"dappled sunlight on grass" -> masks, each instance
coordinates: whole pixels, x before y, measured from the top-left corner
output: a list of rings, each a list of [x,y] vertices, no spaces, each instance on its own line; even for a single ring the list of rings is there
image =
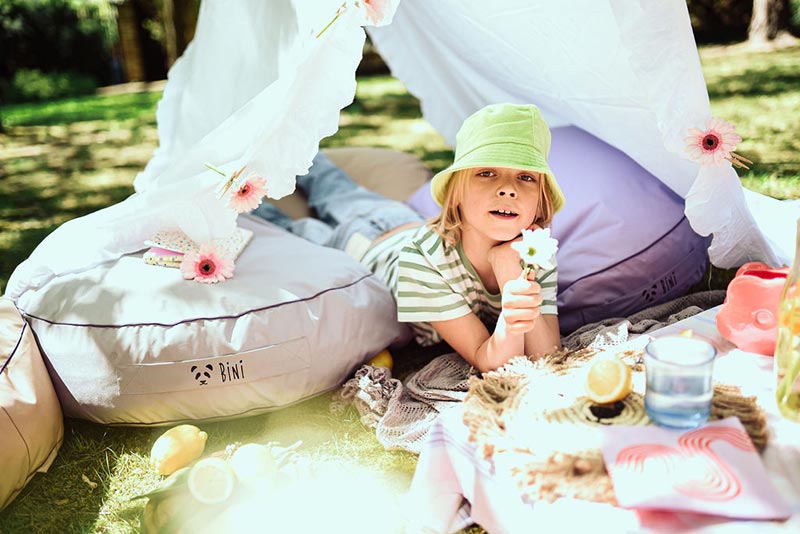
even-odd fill
[[[716,49],[700,50],[700,56],[704,74],[707,83],[709,96],[712,101],[733,96],[747,97],[752,96],[770,96],[800,90],[800,73],[797,68],[797,56],[800,51],[800,46],[770,51],[747,51],[736,54],[720,54]]]
[[[407,91],[404,85],[397,79],[391,76],[374,76],[359,79],[358,81],[356,94],[357,98],[380,99],[385,95],[407,95]],[[413,108],[416,101],[411,95],[408,96],[409,104],[408,108]]]
[[[124,200],[133,192],[132,183],[137,172],[144,168],[157,144],[155,125],[145,126],[146,132],[137,134],[141,140],[133,142],[134,132],[141,132],[142,126],[134,119],[128,118],[123,121],[81,120],[67,124],[10,127],[7,135],[3,136],[4,146],[0,156],[3,171],[0,183],[0,218],[3,222],[0,238],[0,291],[17,264],[27,257],[41,240],[59,225],[69,220],[98,210]],[[46,116],[60,115],[55,103],[40,105]],[[10,113],[11,117],[33,112],[30,104]],[[127,111],[131,115],[152,116],[154,109]],[[152,107],[154,101],[151,97],[137,99]],[[73,113],[74,101],[66,101],[63,105]],[[91,107],[84,117],[92,117],[97,110]],[[111,109],[110,104],[106,102],[100,109]],[[127,103],[130,98],[122,98],[121,103]],[[106,101],[112,97],[97,97]]]
[[[749,174],[742,178],[742,182],[743,186],[749,189],[758,191],[769,196],[779,199],[784,200],[790,199],[797,200],[800,189],[800,168],[795,175],[787,177],[779,177],[775,175],[767,175]]]
[[[44,126],[96,120],[113,122],[128,119],[132,119],[155,125],[155,105],[161,97],[161,91],[102,96],[87,96],[42,103],[22,104],[8,107],[3,113],[3,120],[6,127],[31,126]]]
[[[141,513],[144,503],[141,499],[131,500],[142,493],[142,487],[156,488],[162,479],[149,465],[149,451],[143,447],[132,451],[127,446],[129,439],[119,444],[119,448],[108,448],[105,455],[105,462],[96,473],[96,480],[100,481],[104,492],[102,505],[92,527],[95,532],[141,533]],[[143,430],[126,430],[121,436],[129,437],[131,431],[143,436],[150,433]]]
[[[35,476],[13,504],[14,513],[7,513],[0,524],[3,532],[78,532],[101,531],[92,528],[99,523],[111,524],[110,518],[100,511],[108,506],[109,501],[122,500],[133,493],[117,493],[117,489],[128,481],[141,485],[143,480],[155,477],[133,469],[121,469],[117,467],[119,458],[148,450],[147,431],[136,429],[116,429],[77,420],[66,420],[64,442],[46,476]],[[122,527],[125,521],[115,519],[113,532],[139,532],[138,528]]]

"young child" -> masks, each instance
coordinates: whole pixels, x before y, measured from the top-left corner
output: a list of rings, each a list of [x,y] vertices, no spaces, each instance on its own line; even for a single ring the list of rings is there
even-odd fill
[[[367,266],[391,288],[397,302],[399,321],[411,323],[417,341],[424,346],[444,341],[480,372],[496,369],[518,354],[541,355],[561,348],[556,303],[557,269],[530,274],[525,280],[521,260],[511,243],[521,238],[521,230],[547,226],[565,199],[547,163],[551,134],[537,107],[530,105],[499,104],[487,106],[466,119],[458,133],[454,164],[434,176],[431,185],[433,197],[442,207],[442,213],[427,223],[405,204],[390,200],[355,184],[320,153],[308,175],[298,178],[298,186],[307,192],[309,205],[315,209],[319,218],[294,221],[267,202],[262,204],[254,213],[314,242],[343,249]]]

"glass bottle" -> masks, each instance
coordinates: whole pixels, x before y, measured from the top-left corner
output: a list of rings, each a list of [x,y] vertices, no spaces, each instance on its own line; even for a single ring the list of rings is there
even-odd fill
[[[776,385],[776,400],[778,409],[783,416],[789,419],[800,422],[800,220],[798,220],[795,255],[793,263],[788,275],[781,295],[778,322],[778,332],[774,357],[774,366]]]

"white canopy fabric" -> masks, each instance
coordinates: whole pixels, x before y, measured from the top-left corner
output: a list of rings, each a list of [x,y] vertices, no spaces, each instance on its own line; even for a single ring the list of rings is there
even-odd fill
[[[800,217],[800,205],[778,202],[748,191],[747,201],[736,172],[729,163],[722,167],[700,167],[684,154],[684,141],[690,127],[704,129],[711,110],[685,0],[637,0],[620,1],[574,0],[568,3],[522,0],[508,0],[501,3],[482,2],[403,0],[391,25],[368,30],[371,37],[393,72],[420,101],[424,116],[452,144],[463,119],[487,104],[501,101],[538,104],[550,126],[576,125],[627,154],[686,200],[686,215],[696,232],[714,236],[709,252],[712,262],[719,267],[733,267],[755,259],[774,265],[791,263],[794,253],[796,220]]]
[[[714,265],[730,268],[755,259],[774,265],[792,262],[796,222],[800,206],[744,191],[732,166],[702,167],[690,161],[682,150],[689,127],[703,128],[711,113],[685,0],[635,1],[574,0],[568,4],[530,0],[507,0],[501,3],[457,0],[403,0],[399,7],[390,1],[383,25],[369,33],[394,73],[421,102],[424,116],[451,144],[464,117],[494,101],[538,104],[551,127],[574,124],[624,152],[686,200],[686,214],[696,232],[714,236],[709,252]],[[339,111],[351,102],[355,92],[355,70],[361,58],[365,25],[370,23],[361,0],[203,0],[194,40],[172,69],[157,113],[160,146],[143,172],[135,180],[136,193],[124,202],[64,224],[48,237],[13,273],[6,292],[14,298],[60,275],[84,270],[143,248],[143,241],[159,230],[181,229],[198,243],[232,233],[236,216],[216,194],[222,178],[203,166],[207,161],[230,173],[242,166],[267,178],[269,196],[277,199],[294,191],[295,176],[307,173],[320,139],[337,131]]]

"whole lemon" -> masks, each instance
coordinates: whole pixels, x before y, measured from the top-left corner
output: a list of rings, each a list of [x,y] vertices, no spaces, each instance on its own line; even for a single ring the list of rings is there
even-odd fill
[[[384,367],[389,369],[393,369],[393,358],[388,350],[384,350],[380,352],[367,362],[370,365],[377,367]]]
[[[208,435],[195,426],[184,424],[171,428],[158,437],[152,447],[150,457],[151,464],[160,475],[168,475],[190,463],[202,455]]]

